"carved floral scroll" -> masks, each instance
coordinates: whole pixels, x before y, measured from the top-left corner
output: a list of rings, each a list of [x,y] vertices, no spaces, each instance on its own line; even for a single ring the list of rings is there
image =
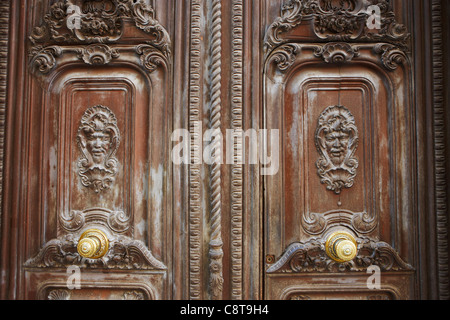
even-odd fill
[[[42,24],[34,28],[29,38],[32,46],[29,52],[30,62],[33,67],[42,74],[48,74],[56,67],[58,58],[65,54],[75,53],[80,61],[90,65],[101,65],[108,64],[114,59],[119,57],[122,52],[132,52],[141,58],[143,67],[149,72],[153,72],[160,64],[170,65],[171,43],[169,35],[163,26],[157,21],[154,9],[143,0],[103,0],[99,1],[93,0],[61,0],[54,3],[44,16]],[[126,36],[126,24],[133,21],[133,27],[145,34],[147,38],[139,41],[138,46],[127,47],[116,44]]]
[[[371,45],[373,52],[380,55],[383,66],[390,71],[395,70],[398,66],[406,61],[409,50],[409,42],[410,35],[407,31],[405,26],[397,22],[389,0],[373,0],[365,1],[349,0],[343,1],[321,0],[289,0],[282,7],[282,15],[273,22],[268,29],[265,36],[265,42],[266,56],[269,60],[274,59],[281,71],[285,71],[293,64],[296,55],[301,53],[302,46],[314,48],[317,57],[322,57],[326,63],[341,63],[350,61],[359,55],[359,49]],[[287,34],[303,26],[312,26],[315,39],[302,40],[302,45],[295,43]],[[377,30],[369,28],[368,23],[372,13],[369,9],[372,5],[380,9],[380,26]]]

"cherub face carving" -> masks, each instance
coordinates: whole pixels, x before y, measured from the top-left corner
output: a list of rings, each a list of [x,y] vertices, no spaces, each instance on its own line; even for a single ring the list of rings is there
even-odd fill
[[[339,194],[343,187],[349,188],[353,186],[356,175],[356,170],[358,166],[358,160],[354,157],[358,142],[358,131],[355,124],[355,119],[349,110],[342,106],[333,106],[328,108],[320,115],[318,126],[316,133],[316,146],[320,156],[317,162],[318,173],[322,183],[327,184],[327,189]]]
[[[116,118],[110,109],[103,106],[97,106],[87,110],[83,116],[80,125],[77,136],[78,145],[83,155],[79,162],[79,173],[83,185],[87,187],[93,187],[96,193],[105,189],[109,189],[117,172],[117,159],[114,157],[119,146],[120,136]]]

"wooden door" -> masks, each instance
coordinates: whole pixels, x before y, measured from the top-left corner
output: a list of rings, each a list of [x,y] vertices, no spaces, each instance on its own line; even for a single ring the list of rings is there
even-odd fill
[[[1,299],[193,299],[271,299],[280,300],[353,299],[448,299],[448,219],[446,105],[444,71],[447,66],[443,16],[448,8],[444,1],[354,0],[22,0],[0,2],[1,42],[0,114],[2,179],[1,254]]]

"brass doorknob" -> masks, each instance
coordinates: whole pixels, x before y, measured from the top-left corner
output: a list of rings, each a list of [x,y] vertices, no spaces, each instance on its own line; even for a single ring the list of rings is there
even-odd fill
[[[109,247],[109,241],[106,235],[102,231],[95,229],[91,229],[86,231],[82,234],[80,238],[77,246],[77,250],[80,255],[85,258],[92,259],[99,259],[106,255],[108,251]]]
[[[336,262],[341,263],[352,261],[356,257],[358,249],[357,248],[357,243],[354,237],[349,233],[344,231],[340,231],[334,233],[330,235],[326,242],[325,246],[327,255]]]

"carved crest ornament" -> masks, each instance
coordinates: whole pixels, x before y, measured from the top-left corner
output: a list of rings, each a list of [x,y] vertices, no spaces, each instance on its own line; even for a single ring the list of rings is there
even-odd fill
[[[294,62],[297,55],[301,53],[303,47],[313,49],[316,57],[321,58],[327,63],[339,63],[348,62],[359,56],[360,49],[369,47],[377,54],[381,56],[381,63],[386,69],[393,71],[402,63],[407,60],[410,35],[402,24],[397,23],[390,0],[369,0],[365,1],[355,0],[289,0],[282,6],[282,15],[273,22],[268,29],[265,36],[265,42],[266,57],[277,64],[279,70],[286,71]],[[285,35],[302,26],[307,28],[311,27],[316,40],[308,40],[297,43]],[[370,7],[376,7],[379,11],[379,28],[369,28],[368,21],[374,17]]]
[[[119,57],[122,52],[130,51],[139,56],[143,66],[148,72],[152,72],[161,64],[169,64],[171,53],[171,44],[169,35],[165,29],[156,19],[154,9],[143,0],[61,0],[54,3],[44,17],[42,25],[34,28],[29,38],[32,44],[29,53],[31,64],[36,70],[43,74],[47,74],[56,67],[58,58],[66,53],[75,54],[78,59],[89,65],[104,65]],[[135,28],[147,34],[147,39],[142,43],[138,43],[134,46],[113,46],[125,36],[125,27],[129,20],[133,22]]]

